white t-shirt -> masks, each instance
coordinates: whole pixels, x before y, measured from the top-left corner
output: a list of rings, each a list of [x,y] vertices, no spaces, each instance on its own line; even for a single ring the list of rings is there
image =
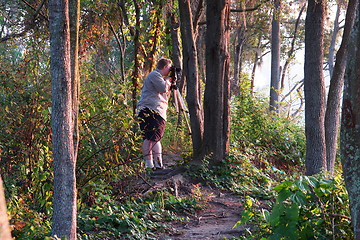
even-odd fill
[[[140,99],[137,106],[138,110],[142,108],[146,107],[155,111],[166,121],[167,117],[166,113],[168,106],[168,98],[169,98],[171,82],[163,77],[158,69],[153,70],[145,79],[143,85]]]

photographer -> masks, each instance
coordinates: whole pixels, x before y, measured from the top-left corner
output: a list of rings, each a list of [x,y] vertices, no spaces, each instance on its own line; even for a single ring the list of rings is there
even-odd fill
[[[168,100],[172,83],[169,78],[167,78],[172,68],[172,62],[170,59],[162,58],[157,62],[157,68],[150,73],[149,74],[144,81],[140,99],[137,108],[138,116],[140,123],[140,128],[143,132],[144,141],[142,145],[142,150],[145,160],[145,168],[158,169],[163,169],[162,148],[160,141],[164,133],[166,122],[166,114],[168,106]]]

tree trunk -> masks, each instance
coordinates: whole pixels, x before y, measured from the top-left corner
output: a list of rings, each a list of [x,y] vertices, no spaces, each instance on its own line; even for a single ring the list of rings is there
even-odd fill
[[[262,36],[259,36],[258,39],[257,49],[255,51],[254,57],[254,61],[251,75],[250,84],[250,91],[252,95],[254,91],[254,89],[255,75],[257,67],[259,64],[259,60],[261,56],[261,46]]]
[[[77,155],[79,142],[79,121],[78,117],[79,109],[80,84],[79,61],[79,40],[80,6],[80,0],[69,0],[70,27],[70,43],[71,65],[72,94],[73,113],[74,133],[74,158],[77,159]]]
[[[180,48],[179,29],[179,23],[173,12],[169,13],[168,21],[170,26],[171,43],[172,49],[172,53],[171,53],[173,65],[178,68],[182,68],[182,57]],[[182,73],[180,79],[177,80],[177,87],[178,87],[181,94],[185,93],[184,92],[184,85],[185,87],[184,81],[184,77]],[[173,4],[173,3],[174,2],[170,3]]]
[[[328,95],[327,106],[325,117],[325,129],[326,151],[327,169],[329,172],[330,176],[332,176],[334,171],[334,166],[336,157],[337,149],[338,133],[340,118],[340,104],[342,93],[344,78],[344,74],[346,66],[347,47],[350,37],[351,30],[353,27],[356,15],[356,9],[358,4],[358,0],[349,0],[348,5],[345,24],[343,36],[341,44],[339,49],[336,55],[336,61],[335,66],[333,71]]]
[[[139,30],[140,32],[140,7],[137,0],[133,0],[135,11],[136,24],[135,29],[133,34],[134,38],[134,65],[132,75],[132,94],[133,114],[135,115],[137,103],[137,97],[139,84],[140,72],[140,62],[139,57],[140,41],[139,37],[140,35]]]
[[[335,16],[334,25],[331,41],[329,49],[328,61],[328,65],[330,76],[330,78],[332,78],[334,67],[334,63],[335,47],[336,43],[337,35],[340,29],[339,26],[340,7],[340,3],[337,3],[337,8]]]
[[[73,138],[74,131],[73,116],[72,88],[71,73],[69,14],[68,0],[49,0],[49,19],[50,41],[50,57],[51,61],[50,66],[52,81],[52,137],[54,165],[54,189],[52,235],[61,238],[76,239],[76,186],[75,169],[76,163]]]
[[[325,12],[325,1],[321,0],[309,0],[308,3],[307,14],[305,24],[305,54],[304,77],[305,109],[305,123],[306,145],[306,174],[311,175],[319,173],[322,171],[326,170],[326,157],[325,134],[324,126],[325,106],[325,86],[323,74],[323,48]]]
[[[278,112],[279,93],[280,87],[279,89],[280,83],[280,40],[281,42],[280,35],[280,19],[279,21],[281,10],[281,5],[280,0],[275,0],[274,3],[275,7],[273,15],[272,24],[271,48],[271,74],[270,97],[270,111]]]
[[[237,27],[236,34],[234,42],[234,73],[233,80],[231,84],[231,90],[232,94],[236,95],[240,94],[240,82],[241,64],[241,60],[243,45],[245,41],[245,27],[243,23],[241,21],[241,25]]]
[[[5,240],[12,240],[10,227],[7,212],[6,203],[3,185],[3,182],[1,176],[0,177],[0,239]]]
[[[206,49],[205,43],[206,41],[206,25],[201,25],[203,26],[198,27],[198,35],[196,39],[197,45],[198,61],[199,71],[198,69],[199,74],[199,78],[201,82],[205,83],[206,81],[206,59],[205,55]]]
[[[356,20],[351,35],[348,47],[352,50],[348,52],[347,61],[348,61],[344,80],[344,88],[342,112],[341,125],[341,156],[344,178],[349,198],[351,217],[354,230],[354,239],[360,239],[360,184],[359,186],[360,178],[360,108],[360,73],[359,69],[360,61],[360,27],[360,5],[358,4],[356,8]]]
[[[193,154],[193,159],[198,159],[202,148],[203,134],[203,121],[203,113],[200,83],[198,76],[198,65],[196,45],[194,38],[194,32],[192,22],[192,17],[190,0],[179,0],[180,17],[182,38],[183,54],[183,68],[187,83],[187,91],[186,98],[189,110],[190,116],[190,122],[192,134]]]
[[[230,93],[229,64],[230,60],[228,47],[229,39],[229,32],[230,28],[229,24],[230,0],[207,0],[207,10],[206,14],[207,18],[206,47],[206,85],[204,101],[204,150],[206,155],[211,155],[211,164],[216,165],[220,163],[223,158],[227,155],[229,148],[229,135],[230,129],[229,125],[230,119],[230,108],[229,99]]]

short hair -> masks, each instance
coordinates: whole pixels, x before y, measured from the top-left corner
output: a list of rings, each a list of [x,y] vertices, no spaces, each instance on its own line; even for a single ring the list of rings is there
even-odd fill
[[[161,58],[158,62],[157,65],[157,69],[161,70],[162,69],[169,64],[172,64],[172,61],[169,59],[165,58]]]

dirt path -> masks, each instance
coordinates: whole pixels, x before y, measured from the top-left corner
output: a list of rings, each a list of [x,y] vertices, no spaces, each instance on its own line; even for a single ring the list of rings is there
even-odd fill
[[[176,167],[177,160],[181,158],[178,154],[166,154],[167,161],[165,162],[166,170],[153,172],[149,175],[141,176],[137,185],[139,191],[145,195],[153,191],[161,191],[166,188],[173,190],[174,196],[185,197],[194,197],[194,194],[201,199],[203,208],[199,211],[188,212],[184,214],[191,220],[186,222],[171,226],[176,230],[171,233],[159,235],[158,240],[216,240],[225,239],[242,236],[245,230],[240,227],[233,230],[233,226],[240,220],[242,209],[241,204],[242,200],[239,196],[213,188],[191,178],[180,168]],[[133,188],[135,186],[131,184]]]
[[[186,174],[178,173],[172,176],[157,173],[152,175],[148,183],[153,185],[152,190],[158,189],[171,186],[175,190],[174,194],[182,197],[191,195],[193,196],[195,191],[203,201],[205,207],[199,212],[187,213],[187,215],[190,219],[190,221],[173,226],[176,230],[177,234],[168,235],[166,234],[159,236],[159,240],[177,240],[181,239],[188,240],[215,240],[242,236],[244,229],[240,228],[232,229],[236,222],[240,220],[242,208],[241,207],[241,198],[233,194],[220,191],[204,185],[189,178]]]
[[[160,237],[159,239],[166,240],[172,239],[211,240],[238,237],[242,235],[244,229],[237,228],[233,229],[234,224],[240,219],[241,209],[241,205],[238,198],[233,196],[230,194],[224,194],[220,193],[217,195],[209,199],[206,209],[191,217],[191,221],[180,225],[176,227],[180,234],[175,236],[169,236],[165,235]]]

